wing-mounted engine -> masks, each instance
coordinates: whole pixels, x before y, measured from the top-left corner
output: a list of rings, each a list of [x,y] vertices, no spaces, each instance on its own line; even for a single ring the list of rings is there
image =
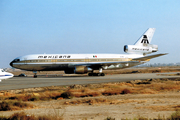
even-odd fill
[[[74,68],[68,69],[64,71],[66,74],[83,74],[94,71],[90,68],[86,66],[77,66]]]
[[[149,44],[145,46],[130,45],[125,45],[124,48],[124,52],[134,54],[149,54],[153,52],[157,52],[158,50],[158,45],[153,45]]]

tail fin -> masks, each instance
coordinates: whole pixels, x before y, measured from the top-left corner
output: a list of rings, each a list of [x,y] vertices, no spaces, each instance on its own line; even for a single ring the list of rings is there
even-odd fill
[[[148,46],[148,43],[149,45],[151,41],[155,31],[155,28],[151,28],[147,29],[145,33],[138,39],[134,45],[141,46]]]
[[[157,52],[158,50],[158,46],[156,45],[150,44],[151,41],[155,31],[155,28],[148,28],[150,29],[146,30],[146,32],[138,39],[134,45],[125,45],[124,48],[124,52],[128,53],[137,54],[142,54],[144,55],[149,54],[153,52]]]

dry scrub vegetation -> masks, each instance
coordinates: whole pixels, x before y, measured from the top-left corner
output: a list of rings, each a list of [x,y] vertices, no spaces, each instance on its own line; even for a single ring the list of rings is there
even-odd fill
[[[54,89],[50,87],[47,89],[51,89],[51,91],[44,89],[44,91],[34,92],[25,92],[16,94],[12,92],[4,92],[4,96],[0,96],[1,103],[0,101],[0,111],[11,111],[25,109],[36,109],[37,106],[33,105],[33,101],[46,101],[53,100],[60,101],[64,99],[65,101],[60,105],[66,105],[64,106],[73,105],[71,106],[84,104],[85,105],[100,105],[104,104],[109,105],[120,105],[129,103],[132,104],[132,103],[141,104],[147,103],[147,100],[129,99],[114,99],[103,97],[97,97],[100,96],[110,96],[114,95],[135,94],[160,94],[173,91],[173,92],[177,92],[180,91],[180,78],[176,78],[168,79],[162,78],[164,79],[157,79],[139,80],[135,80],[127,82],[106,83],[98,84],[78,85],[66,86],[56,87],[56,89]],[[39,116],[31,115],[27,115],[27,113],[21,112],[19,113],[15,113],[8,117],[3,117],[5,116],[0,117],[0,120],[12,120],[16,119],[25,120],[50,120],[55,119],[59,120],[63,119],[63,116],[50,116],[52,117],[45,115]],[[167,118],[168,120],[179,119],[180,119],[179,108],[180,110],[180,105],[173,105],[159,106],[149,105],[147,106],[135,107],[135,109],[148,109],[156,111],[169,111],[167,110],[176,111],[177,109],[177,112],[172,114],[172,115]],[[138,120],[147,120],[148,118],[143,117],[139,117]],[[112,117],[107,117],[106,120],[111,120],[116,119],[111,116]],[[165,120],[165,119],[165,118],[159,118],[159,120]],[[77,98],[83,98],[81,99],[75,99]],[[27,102],[30,101],[32,102]]]
[[[9,117],[0,116],[0,120],[64,120],[63,118],[59,117],[46,116],[45,114],[45,116],[41,116],[27,115],[26,113],[22,112],[18,113],[15,113]],[[167,118],[160,117],[152,119],[149,119],[152,120],[179,120],[180,118],[180,111],[177,111],[175,112]],[[139,116],[139,117],[133,119],[135,120],[150,120],[148,119],[149,118]],[[116,120],[116,119],[112,117],[108,117],[103,120]],[[127,119],[121,119],[124,120],[129,120]]]
[[[26,92],[17,94],[8,92],[4,92],[4,96],[0,96],[0,100],[9,100],[28,101],[37,101],[41,100],[44,101],[51,100],[70,99],[74,97],[78,98],[79,97],[87,97],[106,96],[124,94],[157,94],[162,92],[173,91],[180,91],[180,78],[175,78],[169,79],[161,78],[163,79],[158,79],[140,80],[136,80],[127,82],[109,83],[98,84],[80,85],[76,85],[61,87],[55,89],[51,89],[51,91],[47,90],[48,91],[40,91],[35,93],[33,92]]]
[[[21,113],[15,113],[12,115],[8,117],[2,116],[0,116],[0,120],[64,120],[60,117],[58,117],[52,116],[54,117],[46,115],[42,116],[28,115],[24,112],[19,112]]]
[[[175,120],[180,120],[180,104],[166,105],[151,105],[148,99],[144,100],[140,99],[122,99],[110,98],[117,95],[122,96],[120,95],[131,94],[135,95],[140,94],[161,94],[171,92],[180,92],[180,78],[173,78],[169,79],[164,78],[160,79],[136,80],[125,82],[108,83],[94,84],[81,85],[61,86],[56,86],[40,88],[36,88],[36,91],[31,91],[31,89],[24,90],[20,90],[0,91],[0,111],[11,111],[27,109],[34,109],[37,107],[35,103],[39,102],[43,102],[58,101],[62,101],[61,105],[67,106],[94,105],[103,105],[101,104],[110,105],[120,105],[129,103],[133,105],[134,104],[139,104],[133,108],[141,110],[147,109],[155,111],[177,111],[170,116],[165,118],[161,116],[155,119],[162,120],[166,119],[171,120],[177,119]],[[0,116],[0,120],[12,120],[16,119],[23,120],[52,120],[56,119],[61,120],[64,118],[61,116],[55,116],[41,115],[43,116],[28,115],[24,112],[18,112],[20,113],[15,113],[7,117]],[[138,73],[157,72],[155,73],[164,72],[174,72],[180,71],[179,68],[172,69],[166,68],[161,69],[157,69],[151,68],[153,69],[140,69],[137,71],[131,69],[121,70],[109,72],[110,71],[104,71],[108,74]],[[148,120],[148,118],[139,116],[139,117],[133,119],[142,120]],[[104,120],[115,120],[114,116],[110,116]],[[154,101],[160,103],[164,103],[165,100]],[[145,106],[137,106],[140,104],[148,104]],[[46,74],[45,72],[41,72],[41,74]]]
[[[33,108],[33,105],[28,103],[24,103],[20,101],[2,101],[0,104],[0,111],[4,111],[15,110],[19,110],[23,108],[27,108],[25,109],[29,108]]]

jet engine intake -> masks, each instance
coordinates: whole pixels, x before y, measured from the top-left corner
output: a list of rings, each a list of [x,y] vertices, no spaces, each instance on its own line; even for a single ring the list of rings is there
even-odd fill
[[[76,66],[74,72],[77,74],[82,74],[94,71],[92,69],[85,66]]]
[[[91,72],[94,70],[90,68],[85,66],[76,66],[74,69],[70,68],[72,69],[67,69],[64,71],[66,75],[67,74],[82,74],[86,73]]]

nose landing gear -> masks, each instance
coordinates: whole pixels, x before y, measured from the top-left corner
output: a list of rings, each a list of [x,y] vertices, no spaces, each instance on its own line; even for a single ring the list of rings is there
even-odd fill
[[[34,75],[34,76],[32,77],[37,78],[37,71],[33,71]]]

